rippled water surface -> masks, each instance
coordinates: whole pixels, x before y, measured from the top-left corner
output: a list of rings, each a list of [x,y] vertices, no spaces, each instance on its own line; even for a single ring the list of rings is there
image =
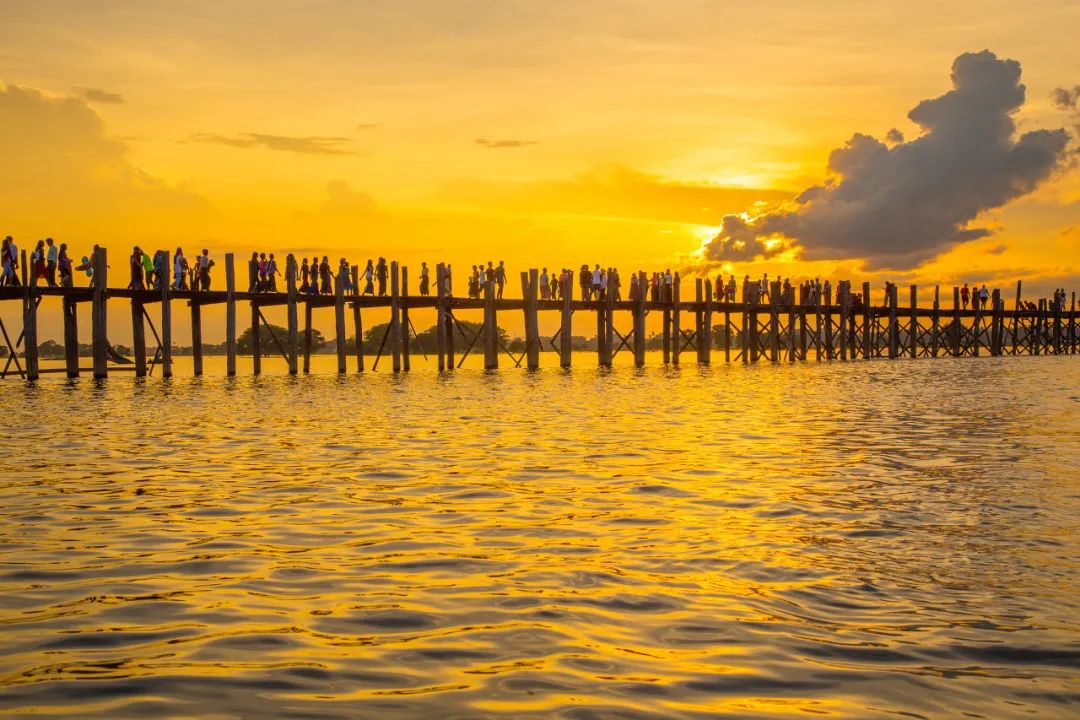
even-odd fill
[[[34,710],[68,716],[571,718],[674,717],[1076,717],[1080,707],[1080,542],[1080,359],[1054,357],[710,367],[598,370],[586,355],[573,370],[434,373],[249,378],[158,378],[0,383],[5,432],[0,460],[0,713]]]

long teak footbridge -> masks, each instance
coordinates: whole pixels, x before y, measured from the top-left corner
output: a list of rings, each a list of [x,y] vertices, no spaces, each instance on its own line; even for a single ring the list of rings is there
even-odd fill
[[[202,307],[225,305],[227,375],[236,375],[238,302],[250,305],[253,373],[260,374],[263,355],[261,326],[267,326],[274,350],[284,358],[291,374],[310,371],[313,310],[334,308],[338,373],[348,372],[347,315],[352,316],[356,370],[365,370],[362,310],[388,307],[390,318],[377,349],[372,370],[387,353],[393,372],[409,371],[416,334],[408,312],[423,308],[436,311],[436,352],[439,371],[455,369],[471,352],[482,352],[485,368],[495,369],[504,353],[516,366],[539,367],[542,346],[557,351],[562,368],[571,366],[571,321],[574,313],[595,313],[598,365],[609,366],[620,351],[632,352],[636,366],[645,365],[647,315],[662,313],[661,349],[664,364],[679,364],[684,353],[693,352],[696,362],[707,364],[722,353],[724,362],[781,362],[894,358],[1076,354],[1079,346],[1075,291],[1069,309],[1044,299],[1033,309],[1022,307],[1018,281],[1014,308],[1007,310],[999,291],[994,291],[987,308],[961,309],[959,290],[953,287],[951,307],[943,308],[937,286],[931,307],[920,307],[915,284],[902,307],[897,287],[892,285],[882,306],[870,305],[870,283],[863,283],[861,294],[852,293],[848,284],[816,301],[785,299],[776,282],[764,302],[754,294],[745,302],[715,301],[708,281],[694,280],[694,300],[683,300],[680,276],[650,300],[646,273],[638,273],[638,294],[631,300],[616,300],[614,291],[599,299],[573,299],[574,277],[563,278],[559,300],[539,299],[538,270],[521,273],[522,299],[497,299],[492,281],[485,283],[482,300],[452,297],[445,265],[437,265],[434,296],[410,295],[407,268],[391,262],[389,296],[359,295],[359,268],[354,266],[337,274],[332,295],[301,294],[296,287],[297,263],[291,254],[286,261],[285,292],[237,292],[234,255],[225,254],[225,290],[172,290],[168,253],[156,254],[160,290],[109,288],[105,249],[97,249],[92,260],[92,287],[37,287],[28,282],[23,252],[23,285],[0,287],[0,299],[21,301],[23,329],[15,342],[1,320],[0,329],[8,350],[2,377],[12,373],[33,381],[43,373],[58,372],[73,378],[87,371],[102,379],[112,370],[126,370],[142,378],[159,366],[164,377],[172,376],[172,301],[186,301],[190,311],[194,374],[203,373]],[[38,353],[38,314],[43,298],[58,297],[62,300],[65,363],[63,368],[40,368]],[[116,355],[105,334],[110,300],[129,300],[132,321],[133,361]],[[515,356],[499,336],[498,313],[523,312],[525,350]],[[91,303],[92,368],[80,367],[77,304]],[[278,337],[261,310],[269,306],[287,307],[287,336]],[[541,337],[538,320],[540,311],[559,313],[560,327],[551,338]],[[475,331],[460,321],[459,313],[480,310],[484,322]],[[150,327],[156,347],[148,360],[146,328]],[[620,314],[631,322],[625,335],[615,325]],[[147,307],[160,306],[157,325]],[[304,329],[299,326],[299,307],[304,306]],[[463,348],[455,348],[455,337],[465,340]]]

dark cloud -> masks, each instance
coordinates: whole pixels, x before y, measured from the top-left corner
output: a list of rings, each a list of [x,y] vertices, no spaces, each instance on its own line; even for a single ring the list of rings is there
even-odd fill
[[[832,151],[829,161],[830,180],[802,192],[791,207],[779,208],[750,219],[732,216],[724,219],[721,232],[705,247],[705,259],[715,261],[772,254],[795,245],[806,259],[863,257],[871,268],[911,268],[957,244],[991,234],[988,229],[968,226],[981,212],[997,208],[1032,191],[1067,163],[1069,135],[1064,129],[1031,131],[1017,137],[1012,116],[1026,99],[1018,61],[1000,59],[986,50],[959,56],[952,65],[952,91],[920,103],[907,117],[924,130],[918,138],[889,147],[873,137],[856,133],[844,147]]]
[[[77,95],[89,102],[104,104],[126,104],[125,98],[118,93],[99,88],[87,87],[76,87],[72,89]]]
[[[350,138],[326,136],[317,136],[297,137],[273,135],[260,133],[243,133],[235,135],[224,135],[208,133],[197,133],[191,136],[190,141],[195,142],[219,144],[237,148],[259,148],[304,154],[327,155],[352,155],[357,153],[344,147]]]
[[[479,137],[474,140],[475,143],[482,146],[490,149],[513,148],[523,147],[537,144],[537,141],[513,139],[494,139],[486,137]]]
[[[904,136],[902,132],[896,128],[892,128],[887,133],[885,137],[886,141],[891,144],[898,144],[904,142]]]
[[[1055,88],[1051,95],[1053,102],[1057,108],[1064,110],[1076,109],[1080,98],[1080,84],[1071,89],[1063,88]]]

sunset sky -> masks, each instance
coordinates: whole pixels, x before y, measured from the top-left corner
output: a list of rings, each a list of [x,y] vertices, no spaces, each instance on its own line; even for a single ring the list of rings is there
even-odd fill
[[[0,47],[0,234],[12,234],[23,248],[47,234],[70,244],[77,258],[97,241],[122,254],[134,243],[153,248],[326,253],[359,262],[383,254],[413,266],[447,260],[460,274],[475,261],[504,259],[512,269],[600,262],[627,269],[692,266],[729,213],[755,215],[839,174],[829,155],[859,132],[894,145],[911,142],[927,131],[907,117],[914,107],[954,89],[949,70],[959,55],[985,50],[1020,64],[1027,97],[1014,116],[1018,132],[1063,129],[1068,133],[1023,188],[998,207],[991,200],[964,229],[991,229],[928,243],[916,253],[854,239],[839,249],[809,240],[771,258],[706,254],[711,271],[880,278],[934,284],[967,280],[1008,285],[1023,277],[1042,289],[1080,286],[1080,172],[1075,171],[1077,114],[1066,91],[1080,84],[1080,4],[1063,0],[952,2],[730,2],[396,0],[391,1],[37,2],[5,2]],[[908,165],[909,177],[948,172],[942,203],[965,196],[966,159],[989,156],[973,144],[953,162],[948,149],[923,152],[946,163],[947,170]],[[932,200],[916,195],[906,201],[923,206]],[[970,177],[998,171],[970,167]]]

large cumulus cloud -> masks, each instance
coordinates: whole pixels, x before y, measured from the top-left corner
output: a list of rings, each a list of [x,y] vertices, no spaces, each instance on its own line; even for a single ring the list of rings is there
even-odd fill
[[[1066,163],[1070,136],[1064,129],[1030,131],[1017,137],[1013,114],[1024,104],[1025,92],[1019,63],[985,51],[960,55],[952,65],[952,90],[939,97],[922,101],[907,116],[923,130],[921,136],[904,143],[897,133],[890,136],[892,147],[868,135],[855,134],[844,147],[834,150],[829,157],[830,180],[802,192],[791,206],[752,218],[725,216],[719,234],[704,247],[706,260],[745,259],[797,246],[806,259],[863,257],[872,268],[910,268],[961,242],[988,235],[990,230],[969,225],[980,213],[1001,206],[1032,191]]]

